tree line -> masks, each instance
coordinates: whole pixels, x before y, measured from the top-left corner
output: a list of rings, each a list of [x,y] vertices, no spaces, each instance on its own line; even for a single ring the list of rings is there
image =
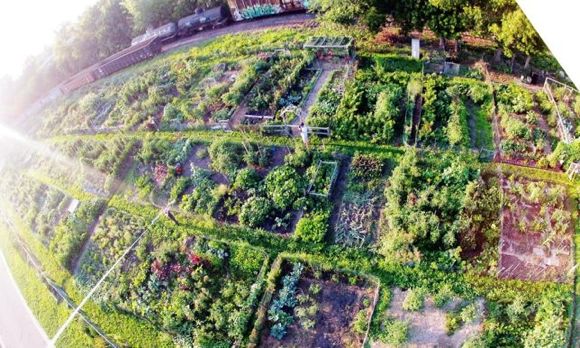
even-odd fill
[[[21,76],[14,78],[6,76],[0,78],[0,119],[8,119],[14,117],[60,82],[87,67],[129,46],[132,38],[145,32],[147,28],[156,27],[192,14],[197,7],[208,8],[226,2],[222,0],[98,0],[95,4],[86,9],[75,22],[65,24],[58,31],[54,42],[37,55],[29,57],[25,63]]]
[[[526,56],[525,70],[529,67],[531,57],[544,51],[545,47],[543,42],[515,0],[314,0],[313,9],[320,13],[321,18],[327,21],[346,25],[355,24],[365,24],[372,32],[378,32],[385,24],[393,24],[401,28],[403,34],[407,34],[413,31],[422,31],[427,28],[436,34],[440,39],[440,46],[444,46],[446,41],[459,39],[462,33],[470,32],[476,36],[493,40],[497,45],[496,60],[500,58],[502,53],[513,59],[518,54]]]

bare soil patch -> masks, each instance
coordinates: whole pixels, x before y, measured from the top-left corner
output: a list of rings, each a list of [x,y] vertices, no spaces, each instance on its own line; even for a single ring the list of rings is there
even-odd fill
[[[530,280],[548,280],[562,282],[568,281],[567,274],[573,265],[572,254],[572,223],[558,216],[561,214],[568,214],[569,210],[566,203],[565,193],[548,201],[549,197],[554,195],[558,185],[546,183],[541,183],[542,191],[540,200],[532,200],[525,189],[532,181],[521,179],[511,180],[503,179],[502,183],[506,203],[502,210],[502,231],[500,242],[499,276],[503,278]]]
[[[367,317],[370,316],[370,305],[364,306],[373,302],[373,286],[366,281],[360,281],[353,285],[348,284],[346,277],[341,276],[337,278],[335,273],[334,278],[329,274],[324,274],[318,280],[310,272],[306,272],[300,280],[298,286],[298,293],[307,293],[312,283],[321,286],[321,291],[315,298],[319,308],[316,316],[314,328],[309,330],[305,329],[296,321],[288,327],[287,335],[280,341],[271,336],[269,328],[264,330],[260,347],[315,347],[319,348],[336,347],[361,347],[365,335],[355,333],[352,326],[358,311],[367,309]]]
[[[465,341],[474,336],[482,330],[482,321],[484,309],[484,304],[482,300],[477,301],[478,310],[476,318],[470,323],[466,323],[451,335],[448,335],[445,327],[446,317],[446,313],[455,309],[462,303],[459,299],[455,299],[443,308],[437,308],[430,297],[426,298],[424,308],[420,311],[414,312],[410,312],[403,309],[403,303],[408,291],[404,291],[396,287],[393,291],[393,295],[390,307],[387,314],[397,320],[407,321],[409,324],[409,336],[405,347],[461,347]],[[389,347],[391,346],[378,342],[372,342],[370,347],[377,348]]]

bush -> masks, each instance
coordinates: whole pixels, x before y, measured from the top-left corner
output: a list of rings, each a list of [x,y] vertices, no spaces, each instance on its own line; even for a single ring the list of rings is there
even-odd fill
[[[423,308],[424,304],[425,296],[425,290],[421,288],[409,289],[403,302],[402,306],[404,310],[411,311],[419,311]]]
[[[454,294],[452,289],[450,285],[449,284],[445,284],[440,287],[440,288],[438,292],[433,296],[433,300],[436,307],[440,308],[444,306],[452,298]]]
[[[394,319],[394,318],[387,317],[384,321],[382,325],[382,331],[379,337],[379,340],[384,343],[396,346],[402,345],[407,342],[408,339],[409,323],[404,321]]]
[[[269,199],[261,197],[251,197],[242,207],[239,219],[241,223],[249,227],[257,227],[264,223],[269,216],[272,210],[272,203]]]
[[[324,212],[318,212],[309,214],[301,218],[297,224],[295,234],[295,238],[298,240],[311,243],[319,243],[323,242],[324,238],[329,226],[328,223],[328,213]]]
[[[241,159],[242,157],[242,147],[238,144],[228,142],[224,140],[217,140],[210,145],[208,152],[212,162],[211,163],[212,168],[228,176],[233,178],[242,163]]]
[[[190,178],[186,177],[179,177],[176,182],[172,188],[170,194],[170,201],[175,201],[177,202],[180,197],[185,191],[191,183]]]
[[[303,195],[306,188],[306,181],[295,169],[287,165],[283,165],[270,172],[266,178],[266,189],[269,196],[279,210],[285,210],[292,206],[292,205],[299,197]]]
[[[462,325],[461,318],[457,313],[453,312],[448,312],[450,313],[446,313],[445,320],[445,325],[446,331],[448,335],[451,335]]]
[[[361,309],[357,314],[353,323],[353,328],[354,332],[355,332],[362,335],[366,332],[368,322],[367,317],[367,313],[366,309]]]
[[[244,168],[237,173],[236,178],[232,186],[233,189],[237,189],[246,191],[252,189],[258,189],[261,180],[259,174],[254,169],[250,168]]]

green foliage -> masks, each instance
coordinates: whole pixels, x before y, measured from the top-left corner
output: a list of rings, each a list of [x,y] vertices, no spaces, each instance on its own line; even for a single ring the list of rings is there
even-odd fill
[[[447,135],[450,145],[459,145],[468,146],[470,145],[470,141],[468,125],[467,121],[468,113],[467,109],[464,103],[457,99],[452,101],[450,108],[451,114],[449,118],[449,122],[447,126]]]
[[[262,197],[252,197],[246,201],[242,207],[239,217],[241,223],[249,227],[257,227],[263,224],[267,219],[272,211],[272,201],[266,198]]]
[[[194,188],[190,195],[186,195],[182,198],[182,202],[180,206],[183,210],[192,213],[211,216],[214,212],[219,201],[225,192],[212,180],[210,172],[203,170],[197,170],[192,173],[191,179],[191,184]]]
[[[425,290],[421,288],[409,289],[403,302],[402,308],[408,311],[419,311],[423,309],[425,298]]]
[[[393,54],[378,54],[371,56],[374,62],[375,68],[380,75],[387,72],[397,72],[402,71],[410,73],[415,72],[421,72],[423,68],[423,61],[410,57]]]
[[[280,210],[285,210],[292,206],[295,201],[303,195],[306,188],[306,183],[304,178],[293,168],[287,165],[283,165],[271,171],[266,178],[266,189],[268,196],[274,203],[276,208]]]
[[[357,333],[362,335],[366,333],[368,321],[367,318],[367,310],[365,309],[361,309],[357,314],[355,317],[353,324],[353,331]]]
[[[522,53],[528,55],[536,54],[545,47],[540,37],[521,9],[510,12],[505,12],[500,23],[492,25],[490,29],[494,34],[507,55],[511,57],[516,53]]]
[[[454,153],[442,153],[437,157],[422,157],[414,150],[407,150],[405,154],[391,175],[385,194],[387,201],[384,214],[386,220],[381,229],[381,252],[389,262],[400,262],[419,261],[422,250],[447,250],[456,246],[458,236],[465,222],[460,216],[465,204],[465,191],[468,184],[478,176],[478,171],[472,166],[469,153],[458,156]]]
[[[211,159],[211,165],[213,169],[226,175],[233,178],[240,167],[242,163],[241,161],[243,148],[238,144],[228,142],[224,140],[216,140],[209,146],[209,155]]]
[[[176,182],[170,192],[170,201],[175,201],[177,202],[181,196],[186,190],[189,187],[190,183],[190,178],[186,177],[181,177],[176,180]]]
[[[304,216],[298,221],[295,232],[295,239],[309,243],[322,243],[327,232],[329,227],[328,221],[329,217],[328,213],[324,212],[314,212]]]
[[[379,340],[384,343],[397,346],[405,344],[407,342],[409,333],[409,323],[401,320],[397,320],[393,318],[387,317],[382,323],[382,331],[379,337]]]
[[[298,283],[304,268],[303,264],[297,262],[292,265],[292,272],[282,278],[282,288],[278,291],[278,295],[272,302],[268,310],[268,320],[273,323],[272,329],[270,331],[270,335],[280,340],[286,335],[286,329],[293,321],[292,315],[288,313],[298,304],[296,297]]]
[[[253,189],[256,190],[258,189],[260,185],[261,179],[259,175],[255,169],[249,168],[242,168],[237,174],[234,182],[232,185],[233,189],[245,190],[245,191]]]

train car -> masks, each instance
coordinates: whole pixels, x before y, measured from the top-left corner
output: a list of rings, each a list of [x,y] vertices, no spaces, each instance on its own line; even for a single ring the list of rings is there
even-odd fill
[[[162,43],[162,39],[157,36],[123,50],[107,58],[99,64],[95,71],[96,78],[100,79],[113,73],[157,55],[161,51]]]
[[[98,64],[97,64],[85,69],[78,73],[74,75],[59,85],[58,88],[63,94],[69,93],[83,86],[93,82],[98,79],[95,73],[95,68]]]
[[[131,41],[131,46],[133,46],[146,41],[153,38],[160,38],[162,43],[167,43],[172,41],[176,38],[177,34],[177,24],[172,22],[156,28],[151,30],[147,30],[146,33],[136,37]]]
[[[229,19],[229,14],[227,10],[224,6],[217,7],[205,10],[200,9],[196,10],[195,14],[180,19],[177,24],[178,32],[178,36],[181,37],[193,35],[196,32],[225,25]]]
[[[231,14],[234,21],[241,21],[272,15],[297,11],[302,11],[309,8],[310,0],[254,0],[250,1],[244,0],[226,0],[230,9]]]

